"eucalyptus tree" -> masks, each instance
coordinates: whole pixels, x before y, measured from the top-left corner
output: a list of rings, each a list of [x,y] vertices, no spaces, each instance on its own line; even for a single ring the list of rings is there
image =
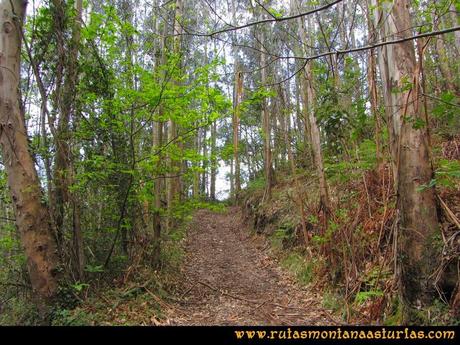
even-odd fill
[[[312,149],[314,155],[316,168],[319,180],[320,202],[320,209],[322,209],[326,215],[330,212],[330,199],[323,162],[324,160],[321,145],[320,132],[315,115],[316,103],[316,95],[314,87],[314,79],[313,70],[310,62],[307,61],[303,73],[303,87],[306,94],[304,98],[308,103],[304,104],[304,106],[308,112],[308,116]],[[311,19],[307,19],[307,25],[301,17],[298,18],[301,38],[303,44],[311,46],[313,33]],[[308,39],[308,33],[310,33],[310,39]],[[300,4],[298,4],[298,8],[300,8]],[[306,52],[308,55],[308,50]]]
[[[27,1],[17,0],[11,1],[5,0],[0,2],[0,10],[2,14],[0,21],[1,31],[0,50],[2,54],[2,62],[0,96],[0,142],[4,164],[8,177],[8,185],[11,193],[17,225],[25,252],[27,265],[33,292],[42,311],[46,312],[46,305],[50,303],[57,293],[58,287],[58,258],[55,239],[52,230],[49,210],[44,202],[39,179],[37,173],[34,160],[29,151],[27,132],[25,125],[25,115],[20,106],[19,83],[20,79],[22,28],[27,5]]]
[[[64,245],[63,241],[65,229],[66,206],[70,204],[72,230],[74,253],[74,261],[77,274],[82,281],[84,273],[84,262],[83,239],[81,225],[80,202],[77,195],[69,189],[75,178],[74,162],[71,144],[73,135],[70,126],[77,121],[77,99],[75,90],[78,84],[78,60],[81,36],[82,14],[83,4],[81,0],[75,1],[74,8],[70,8],[65,1],[52,0],[52,8],[55,38],[57,51],[56,80],[55,86],[54,107],[57,117],[57,123],[52,123],[56,152],[54,162],[54,196],[53,194],[55,224],[59,242],[58,243],[62,250]],[[66,23],[69,16],[72,20],[70,38],[69,42],[64,41],[68,31]],[[68,12],[73,13],[71,17]]]
[[[390,136],[393,169],[397,194],[397,207],[399,211],[399,223],[397,257],[401,293],[404,301],[406,322],[413,322],[415,308],[429,304],[432,295],[431,277],[439,255],[432,243],[439,228],[434,188],[429,185],[433,175],[428,138],[428,120],[425,116],[420,98],[421,91],[420,80],[420,56],[417,62],[413,40],[409,40],[404,42],[380,47],[379,52],[379,65],[382,78],[386,113]],[[410,37],[412,25],[408,0],[396,0],[390,3],[372,1],[374,25],[379,28],[379,40]]]

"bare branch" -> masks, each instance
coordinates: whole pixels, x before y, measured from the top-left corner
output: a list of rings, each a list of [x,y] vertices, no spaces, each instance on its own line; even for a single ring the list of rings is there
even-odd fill
[[[340,55],[372,49],[383,46],[388,45],[397,44],[420,38],[440,35],[458,31],[460,30],[460,26],[455,26],[447,29],[420,34],[409,37],[381,42],[375,43],[360,47],[357,47],[345,50],[338,50],[330,51],[319,54],[313,56],[305,57],[294,57],[297,59],[312,60],[327,56],[334,55]]]
[[[254,26],[261,24],[286,21],[310,15],[327,9],[343,1],[344,0],[336,0],[330,3],[314,9],[294,15],[285,17],[276,17],[272,16],[272,18],[264,19],[248,23],[238,26],[233,26],[229,27],[209,33],[201,33],[197,32],[197,33],[188,32],[172,35],[170,36],[185,35],[189,35],[203,37],[212,37],[224,33],[235,31]]]

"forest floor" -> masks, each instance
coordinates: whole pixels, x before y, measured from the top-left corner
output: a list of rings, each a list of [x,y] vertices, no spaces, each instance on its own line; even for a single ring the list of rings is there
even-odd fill
[[[215,212],[208,210],[197,210],[189,229],[186,244],[186,256],[182,270],[182,281],[179,295],[176,304],[168,316],[169,324],[178,325],[329,325],[338,323],[337,319],[321,306],[321,296],[307,287],[299,285],[290,274],[282,269],[274,257],[270,255],[268,241],[261,235],[252,234],[246,225],[239,207],[230,207],[224,212]]]

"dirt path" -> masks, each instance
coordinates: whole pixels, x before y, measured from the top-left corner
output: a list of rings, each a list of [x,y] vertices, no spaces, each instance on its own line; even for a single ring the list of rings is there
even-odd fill
[[[328,312],[322,308],[317,296],[295,283],[266,252],[267,244],[263,238],[251,236],[245,227],[239,209],[233,206],[224,213],[216,213],[206,210],[201,210],[197,212],[189,230],[187,241],[187,255],[183,271],[184,283],[175,313],[169,316],[170,323],[178,325],[319,325],[334,324],[334,321]]]

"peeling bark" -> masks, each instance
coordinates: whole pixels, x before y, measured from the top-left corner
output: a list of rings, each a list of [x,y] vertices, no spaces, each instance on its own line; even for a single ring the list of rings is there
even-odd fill
[[[33,291],[39,306],[43,307],[51,302],[57,291],[57,270],[58,258],[48,210],[43,201],[43,197],[33,159],[28,149],[27,134],[20,108],[19,100],[20,60],[22,20],[25,14],[27,1],[19,0],[3,0],[0,4],[0,26],[1,30],[0,51],[0,122],[0,142],[5,166],[8,176],[8,185],[11,193],[16,219],[16,223],[27,260],[27,267]]]
[[[417,65],[413,40],[381,47],[379,63],[384,86],[385,104],[391,134],[393,166],[397,191],[397,206],[400,218],[397,239],[398,246],[396,255],[398,274],[401,296],[404,303],[404,315],[406,323],[417,321],[417,310],[429,304],[433,295],[433,286],[431,276],[438,260],[438,255],[434,241],[439,231],[434,189],[427,187],[433,177],[428,141],[428,125],[424,114],[420,96],[421,92],[420,80],[421,64]],[[376,23],[380,23],[381,18],[388,18],[380,31],[380,36],[390,39],[408,37],[412,34],[408,29],[412,27],[408,0],[397,0],[390,4],[385,2],[377,3],[372,0],[375,9],[374,16]],[[423,123],[423,126],[416,126],[415,123]]]

